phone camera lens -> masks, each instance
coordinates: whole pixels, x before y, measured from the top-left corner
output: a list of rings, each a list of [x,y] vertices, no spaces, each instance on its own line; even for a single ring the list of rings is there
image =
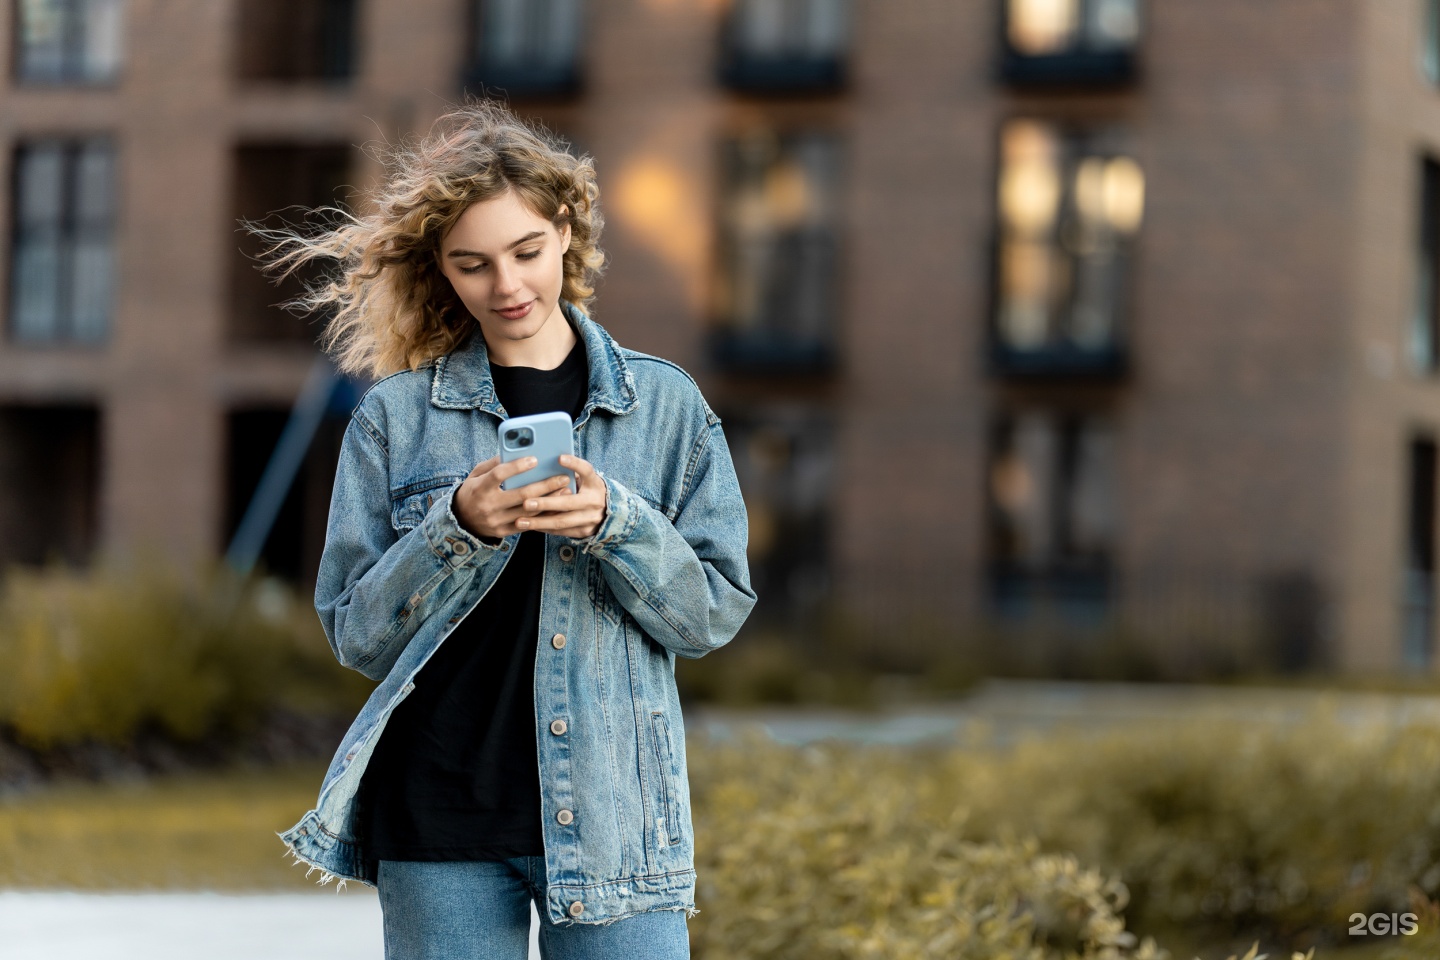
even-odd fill
[[[508,430],[505,435],[505,439],[510,442],[515,441],[519,436],[519,432],[516,430]]]
[[[520,439],[518,445],[524,447],[531,445],[532,441],[531,437],[525,436]]]

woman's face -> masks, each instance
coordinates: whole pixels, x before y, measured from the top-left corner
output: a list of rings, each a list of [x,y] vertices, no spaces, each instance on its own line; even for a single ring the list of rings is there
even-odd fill
[[[442,241],[439,255],[441,269],[470,313],[479,321],[488,346],[504,356],[511,342],[517,347],[540,334],[543,341],[567,325],[559,306],[563,277],[562,258],[570,243],[571,230],[568,224],[558,231],[549,221],[530,210],[515,191],[509,190],[497,197],[475,203],[466,209]]]

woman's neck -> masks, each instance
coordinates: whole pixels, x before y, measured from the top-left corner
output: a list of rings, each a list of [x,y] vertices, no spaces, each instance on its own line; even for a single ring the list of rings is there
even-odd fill
[[[564,314],[557,308],[556,313],[534,336],[521,340],[507,340],[499,338],[486,338],[487,350],[491,364],[508,367],[521,366],[544,370],[550,370],[560,366],[577,343],[577,336]]]

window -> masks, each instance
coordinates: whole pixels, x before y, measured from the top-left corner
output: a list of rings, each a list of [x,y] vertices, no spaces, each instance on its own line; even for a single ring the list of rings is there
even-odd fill
[[[18,81],[29,84],[102,84],[114,81],[120,65],[123,0],[18,0],[16,7],[17,23],[16,68]]]
[[[265,573],[313,587],[323,549],[330,496],[344,432],[359,394],[343,380],[311,438],[303,460],[290,481],[261,550],[258,563]],[[234,409],[226,416],[226,487],[224,543],[231,543],[276,449],[293,411],[282,406]]]
[[[1440,86],[1440,0],[1424,0],[1424,22],[1422,34],[1421,65],[1422,72],[1429,83]]]
[[[716,323],[711,345],[713,361],[725,368],[754,372],[824,372],[833,365],[837,308],[840,148],[835,137],[816,133],[781,135],[762,133],[725,143],[714,310]]]
[[[748,556],[752,585],[758,595],[756,618],[802,624],[815,613],[829,590],[829,506],[834,468],[832,419],[821,412],[803,407],[776,407],[725,412],[724,430],[744,498],[749,521]]]
[[[739,0],[731,8],[724,28],[721,61],[721,81],[732,89],[748,92],[811,92],[835,90],[843,86],[850,31],[850,0]]]
[[[11,269],[11,338],[18,342],[96,342],[108,333],[114,282],[114,249],[115,161],[112,147],[106,139],[78,141],[46,140],[23,144],[16,152],[14,171],[14,226]]]
[[[234,220],[263,221],[272,216],[295,217],[294,205],[306,208],[339,205],[349,169],[350,149],[347,145],[248,144],[235,152]],[[276,306],[303,292],[303,278],[292,278],[278,285],[257,269],[256,259],[265,246],[258,238],[243,232],[236,235],[236,252],[231,259],[230,336],[238,340],[270,340],[313,341],[319,332],[319,318],[294,315]]]
[[[1065,133],[1046,123],[1016,119],[1002,128],[997,201],[996,297],[991,334],[991,368],[1006,374],[1116,374],[1123,369],[1124,323],[1128,305],[1129,267],[1143,212],[1145,179],[1140,167],[1107,136]]]
[[[988,547],[991,603],[1000,616],[1026,618],[1045,608],[1069,621],[1095,620],[1105,614],[1110,594],[1109,569],[1116,533],[1115,444],[1112,428],[1104,418],[1076,413],[1025,411],[1003,414],[992,428],[988,492],[990,517]]]
[[[580,72],[578,64],[581,21],[580,0],[475,0],[473,7],[473,46],[466,84],[477,92],[498,90],[512,97],[566,96],[576,93],[580,86]]]
[[[358,0],[245,0],[237,4],[238,18],[236,68],[241,81],[318,81],[341,82],[348,80],[355,73],[356,24]]]
[[[1440,163],[1429,157],[1422,159],[1419,197],[1420,219],[1416,266],[1416,284],[1409,342],[1409,354],[1413,370],[1422,375],[1430,375],[1440,371],[1440,288],[1437,284],[1437,269],[1440,265]]]
[[[1427,668],[1432,660],[1434,649],[1435,593],[1437,447],[1432,437],[1411,439],[1408,451],[1408,480],[1407,531],[1403,589],[1403,662],[1408,667]]]
[[[0,567],[14,563],[37,565],[59,560],[78,565],[88,563],[97,541],[98,491],[100,455],[100,417],[94,406],[11,406],[0,408]]]
[[[1122,82],[1134,76],[1134,54],[1140,34],[1139,0],[1003,0],[1001,76],[1013,83],[1061,84]]]

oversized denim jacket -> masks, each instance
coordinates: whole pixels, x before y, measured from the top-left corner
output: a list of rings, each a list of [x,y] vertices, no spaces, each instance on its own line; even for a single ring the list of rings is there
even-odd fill
[[[698,658],[730,641],[755,603],[746,560],[747,516],[720,423],[689,376],[673,363],[619,347],[603,328],[563,301],[564,313],[584,342],[589,368],[588,397],[574,427],[575,453],[595,465],[605,480],[608,514],[594,535],[581,541],[547,534],[534,674],[535,740],[540,776],[547,898],[543,911],[552,923],[609,923],[635,913],[666,909],[695,913],[692,826],[684,728],[674,678],[675,657]],[[473,466],[498,452],[497,425],[506,415],[495,395],[484,340],[477,334],[460,348],[426,365],[381,379],[361,399],[344,434],[316,590],[316,607],[339,662],[380,682],[347,732],[329,767],[315,808],[281,836],[294,857],[322,871],[321,881],[354,879],[373,886],[378,864],[357,836],[355,799],[364,769],[393,709],[414,689],[415,677],[440,644],[494,584],[514,550],[518,534],[490,546],[460,526],[452,509],[453,493]]]

